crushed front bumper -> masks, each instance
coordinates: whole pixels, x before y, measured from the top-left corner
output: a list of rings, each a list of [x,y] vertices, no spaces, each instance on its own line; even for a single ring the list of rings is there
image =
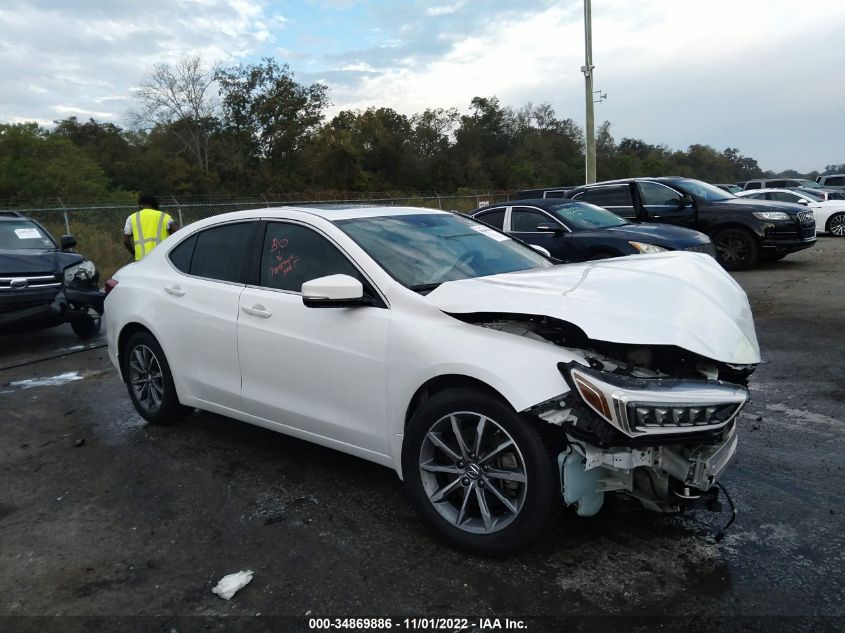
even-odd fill
[[[600,448],[567,434],[568,446],[558,457],[565,504],[576,507],[577,513],[582,516],[590,516],[598,512],[603,505],[605,493],[618,491],[637,498],[647,508],[661,512],[678,511],[683,502],[697,498],[712,488],[735,454],[737,445],[736,426],[732,424],[724,432],[720,441],[714,444],[674,444],[654,446]]]

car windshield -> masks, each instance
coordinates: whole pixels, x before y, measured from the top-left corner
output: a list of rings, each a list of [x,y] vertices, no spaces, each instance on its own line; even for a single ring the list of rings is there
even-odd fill
[[[680,179],[671,182],[676,188],[696,198],[706,201],[715,201],[731,199],[737,197],[732,193],[724,190],[699,180],[689,179]]]
[[[405,215],[355,218],[335,221],[336,225],[348,235],[395,279],[407,287],[419,291],[430,290],[444,282],[552,266],[552,262],[529,247],[473,219],[455,214],[437,213],[422,213]]]
[[[798,179],[797,181],[802,188],[817,189],[822,189],[823,187],[817,183],[813,181],[804,179]]]
[[[0,221],[0,250],[14,250],[29,249],[34,250],[55,249],[56,245],[48,234],[36,224],[24,219],[19,220],[6,220]]]
[[[592,204],[581,202],[569,202],[550,206],[546,207],[560,218],[569,228],[584,230],[606,228],[630,224],[630,222],[603,208]]]

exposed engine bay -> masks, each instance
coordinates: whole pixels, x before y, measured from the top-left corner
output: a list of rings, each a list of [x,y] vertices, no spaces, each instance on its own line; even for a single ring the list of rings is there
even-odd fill
[[[563,449],[558,456],[564,502],[582,516],[594,516],[602,507],[606,493],[624,494],[636,499],[646,508],[660,512],[674,512],[702,500],[715,501],[718,491],[715,484],[735,453],[737,442],[735,418],[748,400],[747,383],[756,365],[733,365],[709,359],[675,346],[629,345],[589,339],[579,327],[551,317],[529,315],[479,313],[453,316],[469,323],[559,346],[585,359],[589,367],[574,363],[558,366],[571,389],[560,396],[534,406],[523,412],[561,429]]]

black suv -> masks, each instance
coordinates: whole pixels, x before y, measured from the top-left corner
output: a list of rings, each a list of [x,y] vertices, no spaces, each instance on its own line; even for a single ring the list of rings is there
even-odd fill
[[[776,261],[791,253],[810,247],[816,242],[815,224],[812,212],[797,204],[739,198],[733,194],[701,181],[680,177],[666,177],[654,178],[643,177],[602,182],[579,187],[568,193],[569,198],[599,205],[629,220],[668,223],[695,229],[710,236],[717,249],[717,258],[728,270],[742,270],[752,267],[759,261]]]
[[[84,259],[81,255],[67,251],[75,246],[76,241],[71,235],[62,236],[60,246],[42,225],[15,212],[0,212],[0,333],[51,327],[68,321],[77,335],[88,339],[99,332],[105,293],[99,290],[97,284],[99,276],[93,263]]]

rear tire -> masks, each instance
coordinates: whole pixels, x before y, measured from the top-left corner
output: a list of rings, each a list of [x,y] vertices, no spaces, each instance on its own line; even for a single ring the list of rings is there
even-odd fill
[[[834,213],[828,220],[826,228],[827,232],[837,237],[845,237],[845,213]]]
[[[141,331],[134,334],[130,337],[121,353],[123,370],[130,398],[139,414],[151,424],[166,424],[190,414],[191,409],[180,404],[178,399],[171,372],[163,351],[157,341],[149,332]]]
[[[726,228],[714,234],[712,240],[716,248],[718,261],[725,269],[733,271],[747,270],[757,264],[759,258],[757,240],[752,234],[742,228]]]
[[[525,547],[538,537],[562,505],[555,457],[535,428],[499,399],[478,390],[463,388],[444,391],[426,400],[413,415],[406,429],[402,454],[402,462],[405,485],[410,501],[419,515],[438,536],[454,547],[482,555],[505,555]]]

